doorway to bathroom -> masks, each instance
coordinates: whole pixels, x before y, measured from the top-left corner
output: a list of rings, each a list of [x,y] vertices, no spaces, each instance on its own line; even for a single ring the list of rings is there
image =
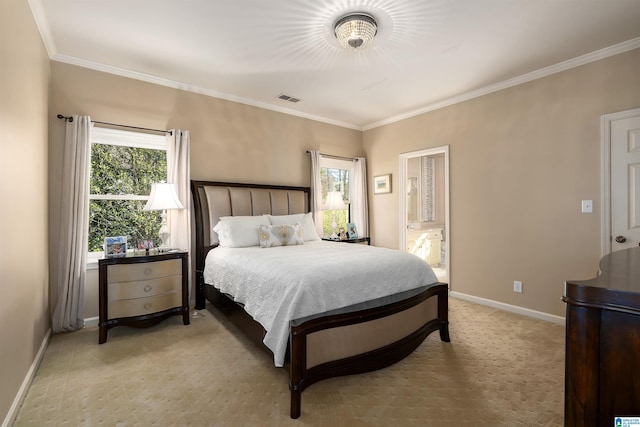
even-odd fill
[[[400,249],[418,256],[430,265],[441,282],[450,283],[450,258],[449,193],[449,153],[448,146],[434,148],[405,153],[400,155],[399,179],[400,195],[399,219],[400,229]]]

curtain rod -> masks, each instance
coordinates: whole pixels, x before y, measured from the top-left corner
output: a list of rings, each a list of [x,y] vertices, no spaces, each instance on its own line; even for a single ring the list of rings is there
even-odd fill
[[[346,157],[334,155],[332,155],[320,153],[321,156],[331,158],[343,160],[358,161],[358,159],[356,158]],[[310,154],[311,153],[310,149],[305,152],[308,154]]]
[[[95,124],[100,124],[119,127],[126,128],[149,131],[172,134],[172,130],[163,130],[148,128],[139,127],[127,125],[111,123],[91,120]],[[63,119],[69,122],[73,122],[73,116],[65,116],[59,113],[57,116],[58,119]]]

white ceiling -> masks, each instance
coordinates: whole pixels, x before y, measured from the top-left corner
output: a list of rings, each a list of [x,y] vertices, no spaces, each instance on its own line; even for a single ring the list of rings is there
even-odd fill
[[[366,129],[486,93],[640,46],[640,0],[259,0],[30,0],[31,7],[51,59],[56,60],[358,129]],[[371,13],[380,25],[373,45],[357,53],[340,47],[333,34],[334,22],[342,16],[355,11]],[[283,93],[303,100],[295,104],[276,98]]]

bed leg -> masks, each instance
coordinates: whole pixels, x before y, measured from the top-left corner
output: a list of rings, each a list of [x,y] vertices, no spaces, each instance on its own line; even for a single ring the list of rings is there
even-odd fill
[[[440,331],[439,329],[441,340],[444,342],[450,342],[449,330],[448,313],[448,288],[445,287],[438,295],[438,317],[440,321]]]
[[[200,310],[205,309],[206,302],[204,292],[204,282],[203,273],[197,270],[196,274],[196,278],[195,301],[195,309]]]
[[[290,416],[292,419],[296,419],[300,417],[301,411],[301,393],[300,389],[296,386],[291,385],[291,401]]]
[[[307,353],[306,344],[306,332],[297,330],[298,328],[291,326],[290,329],[289,344],[290,364],[289,368],[290,374],[290,380],[289,385],[291,396],[290,418],[295,419],[299,418],[301,414],[301,394],[304,389],[303,383],[304,383]]]
[[[450,342],[450,339],[448,326],[448,322],[442,322],[440,328],[440,333],[441,341],[446,342]]]

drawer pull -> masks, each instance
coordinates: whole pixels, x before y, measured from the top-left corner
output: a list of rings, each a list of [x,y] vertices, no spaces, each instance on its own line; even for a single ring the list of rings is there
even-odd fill
[[[152,269],[147,267],[147,268],[144,269],[144,274],[148,276],[149,275],[152,273]]]
[[[153,303],[145,303],[144,306],[144,308],[148,310],[149,309],[151,308],[152,304]]]
[[[153,289],[152,286],[148,285],[147,284],[144,288],[145,293],[146,292],[150,292]]]

